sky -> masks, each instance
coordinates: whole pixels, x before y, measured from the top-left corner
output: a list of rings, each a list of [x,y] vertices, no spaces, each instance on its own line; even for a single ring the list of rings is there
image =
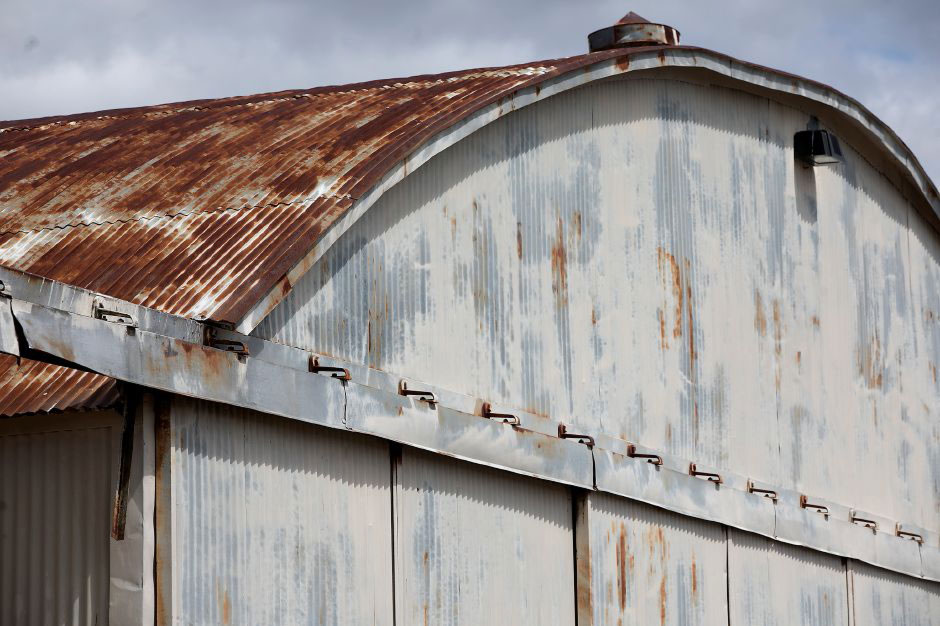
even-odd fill
[[[5,120],[326,85],[485,66],[496,66],[586,53],[588,32],[612,24],[631,9],[651,21],[672,25],[682,33],[682,43],[700,46],[827,83],[856,99],[887,123],[911,148],[935,183],[940,182],[940,0],[791,0],[787,2],[758,2],[754,0],[635,0],[631,2],[551,0],[417,0],[379,1],[241,0],[0,0],[0,119]]]

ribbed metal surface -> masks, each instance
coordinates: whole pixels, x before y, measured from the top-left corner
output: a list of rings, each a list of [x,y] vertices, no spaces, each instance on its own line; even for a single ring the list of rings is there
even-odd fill
[[[854,604],[853,626],[879,626],[889,624],[893,626],[935,626],[940,623],[940,584],[920,581],[855,562],[850,562],[849,590]]]
[[[730,624],[744,624],[824,626],[849,623],[849,603],[846,580],[846,567],[840,558],[789,545],[729,528],[728,557],[728,593],[731,609]]]
[[[725,566],[726,546],[724,527],[667,512],[644,504],[600,494],[592,494],[589,525],[591,572],[590,584],[594,624],[728,624]]]
[[[569,87],[579,82],[587,68],[604,66],[606,74],[627,72],[640,55],[648,67],[711,65],[742,79],[834,103],[886,141],[886,146],[932,207],[937,208],[937,192],[905,146],[861,106],[828,87],[697,48],[674,46],[653,46],[610,51],[523,65],[236,98],[175,104],[0,124],[0,263],[180,315],[238,322],[263,300],[263,310],[277,302],[307,265],[303,261],[326,230],[386,175],[406,161],[425,142],[493,103],[512,109],[519,89],[530,88],[529,101],[538,98],[543,83],[564,76]]]
[[[111,429],[95,428],[35,434],[0,435],[0,624],[22,626],[54,624],[61,625],[103,626],[108,623],[109,539],[112,488],[111,461]]]
[[[935,529],[940,518],[940,419],[940,384],[935,377],[940,356],[940,245],[937,235],[885,178],[846,142],[844,166],[804,170],[792,158],[792,133],[814,122],[802,111],[729,89],[663,80],[635,79],[588,86],[512,113],[446,150],[389,192],[339,240],[258,329],[257,334],[531,412],[549,415],[587,433],[603,433],[782,487]]]
[[[0,354],[0,416],[11,416],[33,413],[58,412],[73,409],[100,409],[113,407],[120,399],[117,383],[114,379],[92,373],[23,358],[17,364],[17,358],[6,354]]]
[[[381,441],[352,436],[228,406],[175,398],[172,410],[172,515],[174,624],[392,624],[390,470],[387,444]]]
[[[568,489],[441,457],[406,449],[396,470],[395,516],[396,624],[574,624],[575,618],[573,541],[571,500]]]

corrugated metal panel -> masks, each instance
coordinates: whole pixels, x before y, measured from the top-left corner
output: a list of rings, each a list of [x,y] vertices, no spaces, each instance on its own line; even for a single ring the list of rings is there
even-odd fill
[[[568,489],[425,453],[405,449],[396,472],[395,512],[396,624],[573,624],[575,619],[573,537],[571,499]]]
[[[104,626],[108,623],[110,500],[113,484],[111,480],[111,431],[108,427],[32,434],[0,435],[0,623],[21,626],[53,624]]]
[[[726,575],[726,531],[722,526],[685,517],[633,501],[600,494],[590,494],[589,518],[591,576],[590,585],[594,624],[728,624]]]
[[[940,623],[940,584],[920,581],[913,578],[892,573],[857,562],[850,562],[850,592],[853,604],[854,626],[878,626],[889,624],[896,626],[935,626]]]
[[[572,424],[580,431],[606,434],[782,487],[936,529],[940,510],[939,386],[934,376],[940,356],[940,256],[937,236],[887,180],[847,143],[845,166],[804,171],[792,158],[792,134],[814,122],[807,113],[731,89],[672,81],[631,79],[592,85],[514,112],[456,144],[392,189],[338,241],[259,327],[256,334]]]
[[[730,603],[730,624],[745,624],[825,626],[848,623],[849,607],[845,566],[840,558],[785,544],[733,529],[728,529],[728,596]]]
[[[121,400],[117,384],[114,379],[96,374],[27,359],[19,359],[7,354],[0,354],[0,416],[9,417],[22,414],[56,412],[74,409],[101,409],[113,407]]]
[[[358,437],[224,405],[174,398],[171,417],[172,465],[172,525],[174,624],[392,624],[391,521],[390,470],[387,444],[378,440]]]
[[[539,87],[568,72],[576,85],[584,68],[606,61],[613,72],[624,73],[639,56],[654,65],[713,65],[736,78],[808,96],[835,105],[877,133],[931,206],[939,207],[936,190],[901,141],[857,103],[824,86],[696,48],[672,46],[609,51],[523,65],[360,84],[0,124],[0,152],[5,167],[0,173],[0,260],[13,267],[188,317],[201,315],[236,322],[266,295],[275,294],[275,301],[288,289],[287,272],[298,266],[319,238],[353,203],[424,142],[502,98],[510,111],[518,89]],[[135,259],[134,264],[114,263],[112,259]]]

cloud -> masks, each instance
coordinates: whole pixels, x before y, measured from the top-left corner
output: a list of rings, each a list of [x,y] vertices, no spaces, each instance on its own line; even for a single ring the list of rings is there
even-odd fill
[[[935,177],[940,175],[940,73],[936,62],[940,57],[940,5],[933,0],[908,0],[891,4],[869,0],[791,1],[785,4],[734,0],[720,2],[636,0],[630,6],[608,0],[588,3],[553,0],[494,1],[417,0],[398,3],[359,0],[340,3],[291,0],[163,0],[5,0],[0,39],[0,120],[297,88],[520,62],[577,54],[586,51],[586,35],[632,9],[650,19],[670,24],[682,31],[683,42],[710,48],[750,61],[803,75],[827,83],[861,101],[900,135]]]

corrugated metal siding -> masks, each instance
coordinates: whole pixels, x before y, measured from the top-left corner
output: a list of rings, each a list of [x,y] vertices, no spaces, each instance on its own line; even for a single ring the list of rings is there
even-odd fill
[[[742,92],[675,81],[631,79],[597,84],[557,96],[511,114],[458,143],[389,191],[324,257],[260,326],[256,334],[558,419],[590,433],[604,433],[778,485],[936,529],[940,513],[940,448],[938,362],[940,358],[940,247],[937,236],[893,187],[846,143],[844,166],[805,170],[792,159],[792,135],[815,122],[803,112]]]
[[[727,624],[726,551],[725,530],[722,526],[685,517],[633,501],[600,494],[591,494],[590,522],[591,580],[593,619],[594,625],[621,624]]]
[[[562,487],[408,449],[404,451],[396,470],[395,547],[397,624],[574,624],[575,616],[572,510],[569,491]]]
[[[392,624],[392,609],[390,464],[387,444],[377,440],[353,436],[237,408],[176,397],[171,410],[174,624]]]
[[[101,409],[113,407],[119,402],[120,396],[117,381],[109,377],[24,358],[20,359],[8,354],[0,354],[0,416],[8,417],[32,413],[60,412],[71,409]]]
[[[0,624],[23,626],[53,624],[104,626],[108,623],[109,543],[112,484],[111,463],[111,428],[91,428],[33,434],[0,435]]]
[[[940,623],[940,584],[921,581],[856,562],[850,562],[850,591],[854,605],[854,626],[879,626],[889,624],[893,626],[935,626]]]
[[[785,544],[733,529],[728,529],[728,595],[730,603],[730,624],[744,624],[825,626],[849,623],[849,604],[845,566],[840,558]]]

